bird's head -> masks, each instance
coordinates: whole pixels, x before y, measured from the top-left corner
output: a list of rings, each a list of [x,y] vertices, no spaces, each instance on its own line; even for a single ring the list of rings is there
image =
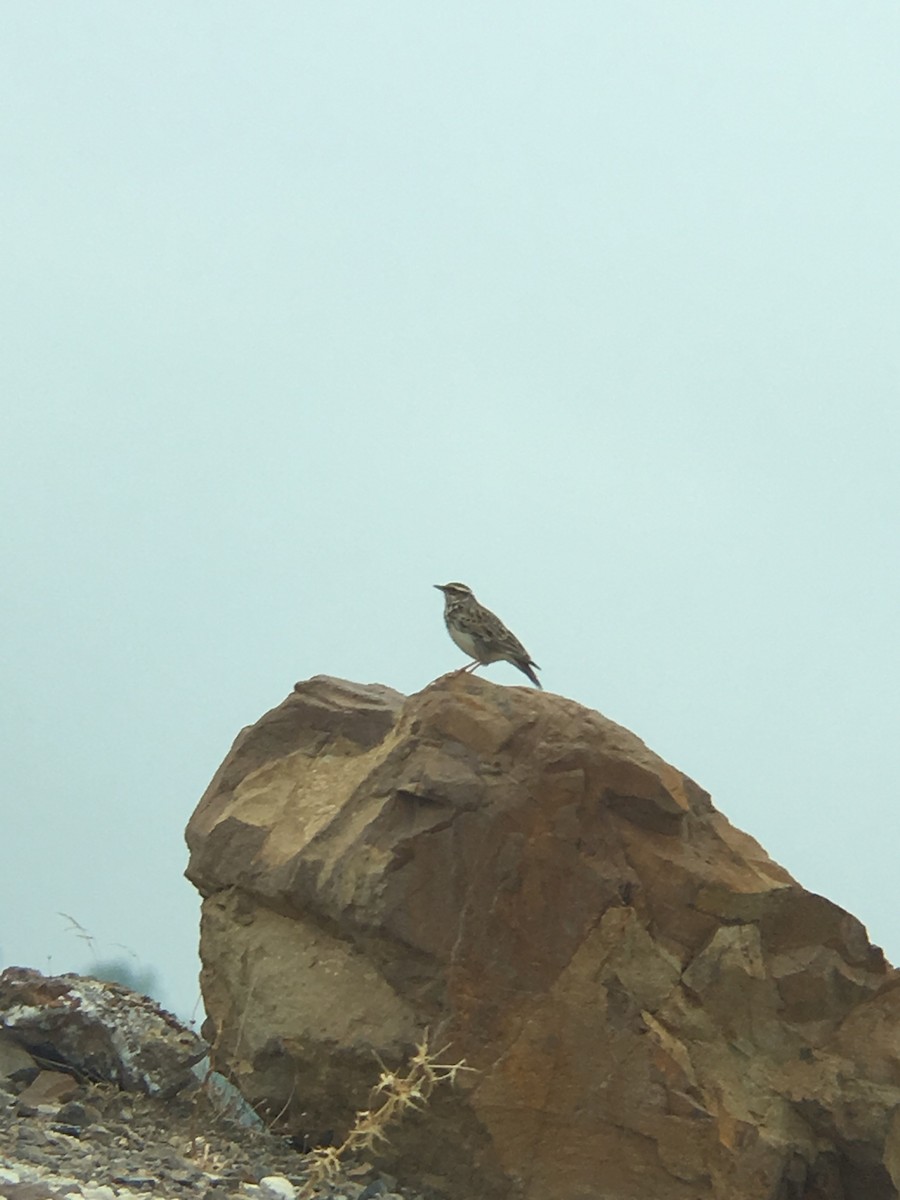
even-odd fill
[[[457,582],[453,582],[443,585],[433,585],[442,592],[447,600],[459,601],[473,598],[473,594],[471,590],[467,585]]]

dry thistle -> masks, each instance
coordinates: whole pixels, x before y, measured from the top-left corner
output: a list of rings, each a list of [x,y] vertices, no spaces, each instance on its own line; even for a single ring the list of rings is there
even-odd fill
[[[389,1070],[376,1054],[381,1070],[379,1078],[372,1091],[370,1108],[357,1111],[353,1125],[341,1145],[314,1149],[309,1156],[310,1174],[298,1200],[308,1200],[319,1185],[338,1176],[346,1156],[359,1151],[377,1152],[378,1145],[390,1142],[385,1129],[402,1118],[408,1109],[422,1110],[437,1085],[444,1082],[455,1083],[459,1072],[475,1070],[461,1061],[447,1064],[437,1061],[449,1047],[434,1052],[429,1048],[427,1030],[404,1072]]]

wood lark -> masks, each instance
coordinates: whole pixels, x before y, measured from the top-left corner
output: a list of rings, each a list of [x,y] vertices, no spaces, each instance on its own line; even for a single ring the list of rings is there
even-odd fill
[[[450,637],[460,649],[474,660],[459,670],[474,671],[478,666],[506,660],[523,672],[538,689],[543,688],[533,669],[539,669],[521,643],[494,614],[479,603],[469,587],[459,582],[454,582],[444,585],[433,585],[445,595],[444,618]]]

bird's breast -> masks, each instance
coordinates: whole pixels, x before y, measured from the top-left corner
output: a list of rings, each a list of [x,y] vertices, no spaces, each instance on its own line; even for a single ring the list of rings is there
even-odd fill
[[[451,638],[462,652],[471,658],[479,658],[476,641],[472,634],[448,621],[447,628]]]

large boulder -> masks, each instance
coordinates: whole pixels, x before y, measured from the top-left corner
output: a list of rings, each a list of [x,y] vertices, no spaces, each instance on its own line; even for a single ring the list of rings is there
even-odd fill
[[[390,1135],[395,1169],[456,1199],[548,1200],[890,1200],[900,1179],[900,1028],[900,982],[854,916],[802,888],[747,835],[730,826],[703,790],[613,721],[561,697],[456,674],[407,699],[386,688],[315,677],[240,735],[189,822],[190,877],[204,897],[201,935],[202,979],[214,1065],[287,1128],[311,1138],[343,1134],[384,1064],[400,1065],[428,1028],[433,1043],[473,1068]]]

